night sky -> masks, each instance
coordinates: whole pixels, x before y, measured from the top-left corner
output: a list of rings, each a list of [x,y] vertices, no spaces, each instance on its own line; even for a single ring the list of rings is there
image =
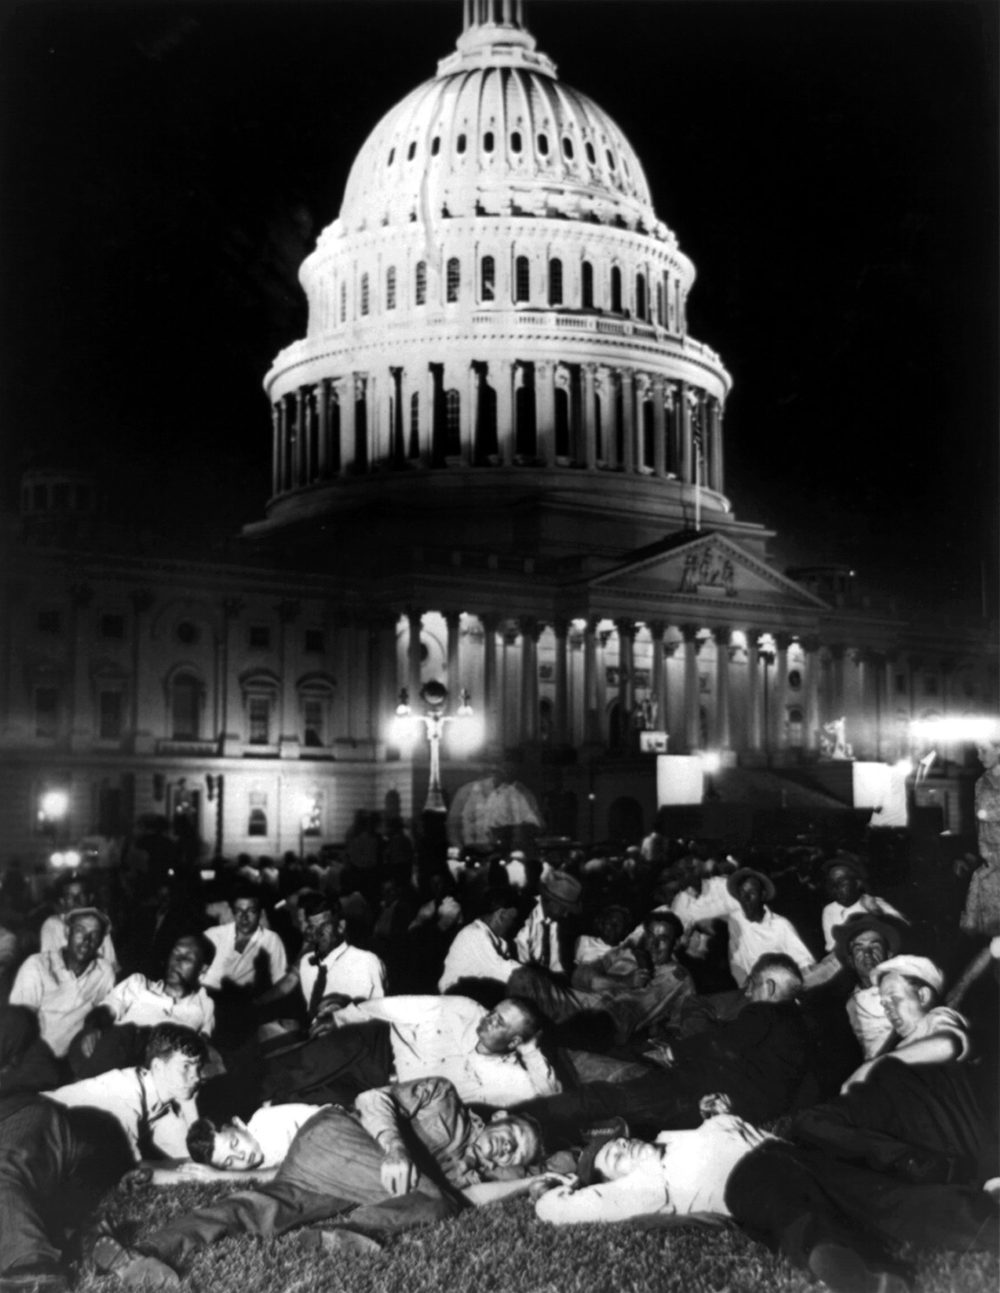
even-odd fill
[[[986,590],[994,608],[997,564],[998,5],[970,2],[787,0],[525,0],[526,22],[567,82],[590,96],[620,124],[644,164],[657,208],[699,270],[689,305],[690,333],[719,352],[736,382],[726,412],[727,486],[739,517],[779,528],[776,560],[847,560],[876,591],[920,590],[936,603]],[[268,491],[271,421],[260,383],[277,350],[305,332],[305,310],[296,268],[337,212],[351,161],[382,114],[433,71],[461,30],[461,0],[238,0],[234,3],[38,3],[5,8],[0,41],[0,460],[8,503],[23,467],[73,457],[104,468],[122,505],[154,522],[200,516],[233,527],[259,517]]]

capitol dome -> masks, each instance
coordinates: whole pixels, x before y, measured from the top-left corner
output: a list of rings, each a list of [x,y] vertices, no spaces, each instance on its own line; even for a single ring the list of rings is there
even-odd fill
[[[686,312],[695,269],[655,210],[641,163],[622,131],[590,98],[560,82],[555,66],[526,31],[514,0],[466,0],[464,29],[451,56],[377,123],[352,165],[339,214],[299,270],[310,308],[307,335],[281,352],[264,382],[274,411],[273,489],[265,520],[249,530],[260,535],[321,530],[328,542],[343,538],[360,510],[376,528],[392,517],[433,512],[433,542],[479,544],[499,552],[518,546],[510,517],[526,508],[533,513],[533,541],[540,554],[567,558],[579,548],[580,522],[586,523],[589,549],[609,556],[647,544],[711,514],[717,524],[734,524],[724,492],[722,415],[731,380],[715,352],[688,335]]]

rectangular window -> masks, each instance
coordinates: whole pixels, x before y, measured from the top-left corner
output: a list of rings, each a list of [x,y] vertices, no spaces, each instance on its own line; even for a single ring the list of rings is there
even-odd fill
[[[251,625],[249,628],[249,647],[255,649],[267,649],[270,645],[270,630],[269,626],[263,625]]]
[[[99,694],[99,738],[105,740],[118,740],[122,737],[123,724],[124,698],[122,692],[117,690],[103,691]]]
[[[316,748],[324,746],[324,706],[322,701],[318,699],[310,699],[305,701],[304,708],[304,735],[303,742],[306,747]]]
[[[37,624],[39,632],[57,634],[61,633],[61,613],[57,610],[43,610],[38,613],[38,617]]]
[[[305,632],[305,640],[304,645],[306,653],[322,653],[325,648],[325,636],[322,629],[307,629]]]
[[[101,635],[106,638],[123,639],[125,635],[125,616],[117,614],[106,614],[101,616],[100,625]]]
[[[249,723],[249,744],[265,745],[270,743],[270,700],[266,697],[252,697],[249,701],[248,711]]]
[[[35,688],[35,736],[50,738],[58,736],[59,700],[59,689],[47,687]]]
[[[452,258],[447,261],[446,276],[446,298],[449,303],[457,302],[459,298],[460,276],[460,261],[456,258]]]

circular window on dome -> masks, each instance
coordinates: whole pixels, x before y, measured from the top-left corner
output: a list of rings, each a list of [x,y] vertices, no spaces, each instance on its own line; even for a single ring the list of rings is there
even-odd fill
[[[616,168],[616,164],[615,159],[610,150],[606,150],[605,154],[608,166],[613,172]]]
[[[511,136],[511,150],[516,154],[520,154],[522,150],[522,138],[520,132],[514,131]]]
[[[415,155],[417,146],[415,141],[410,143],[407,152],[407,160],[413,160]]]
[[[456,152],[463,155],[466,150],[466,135],[463,133],[458,135],[456,142]]]
[[[588,141],[585,145],[585,149],[587,160],[591,165],[596,164],[596,155],[592,144]]]
[[[572,140],[568,137],[563,137],[562,142],[562,146],[564,155],[567,159],[572,160],[574,156],[574,149]]]
[[[176,636],[178,641],[185,645],[191,645],[195,643],[199,640],[199,631],[197,625],[190,621],[185,620],[177,624],[176,631]]]
[[[483,141],[483,148],[486,153],[492,153],[494,148],[494,136],[493,132],[489,131],[484,134]]]
[[[537,139],[537,145],[539,154],[543,156],[547,156],[549,152],[549,142],[547,136],[544,134],[540,134]]]

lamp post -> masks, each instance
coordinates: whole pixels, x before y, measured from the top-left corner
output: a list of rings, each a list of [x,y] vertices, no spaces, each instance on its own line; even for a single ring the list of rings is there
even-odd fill
[[[414,728],[418,722],[423,722],[430,748],[430,777],[424,812],[442,813],[446,811],[440,780],[440,743],[446,725],[455,722],[468,723],[473,717],[468,691],[463,688],[460,693],[460,703],[456,715],[444,714],[444,708],[448,699],[448,689],[440,682],[430,681],[421,688],[420,698],[426,708],[423,714],[413,714],[406,688],[401,691],[394,724],[394,738],[398,745],[409,745],[415,737]]]

